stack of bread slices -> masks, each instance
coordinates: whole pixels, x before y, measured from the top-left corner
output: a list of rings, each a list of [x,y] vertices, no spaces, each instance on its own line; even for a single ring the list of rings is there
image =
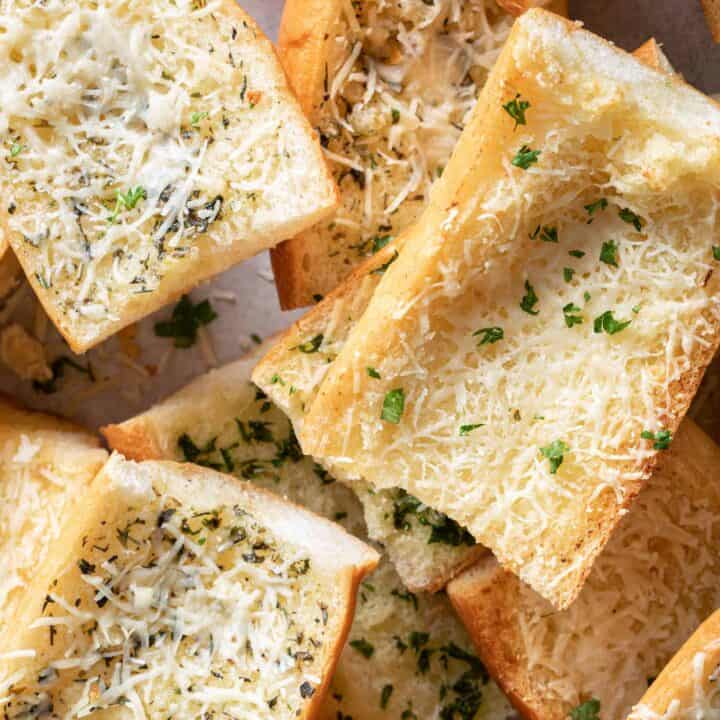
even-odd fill
[[[240,260],[270,248],[280,304],[285,310],[314,305],[285,331],[229,365],[213,370],[137,416],[101,427],[102,437],[67,421],[0,399],[0,709],[4,718],[419,720],[503,720],[515,713],[530,720],[686,720],[719,717],[720,639],[720,449],[710,437],[720,409],[706,392],[695,424],[690,407],[720,343],[720,107],[678,77],[653,39],[630,55],[567,19],[567,3],[520,0],[286,0],[277,54],[254,21],[231,0],[0,1],[0,137],[7,150],[0,166],[0,300],[25,279],[72,351],[84,352]],[[18,330],[0,349],[21,351],[28,339]]]

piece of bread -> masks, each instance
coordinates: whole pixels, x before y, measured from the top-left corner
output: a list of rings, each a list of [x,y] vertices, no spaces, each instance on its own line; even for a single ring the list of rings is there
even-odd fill
[[[364,0],[350,4],[342,0],[287,0],[278,36],[281,58],[310,122],[318,130],[340,192],[341,204],[336,214],[274,249],[271,254],[280,301],[283,309],[308,305],[330,292],[353,268],[412,223],[427,204],[430,187],[446,165],[466,117],[509,31],[514,16],[539,3],[526,0],[485,0],[463,3],[413,1],[380,5]],[[564,12],[568,2],[561,0],[553,5]]]
[[[701,2],[705,16],[713,37],[716,43],[720,42],[720,2],[717,0],[701,0]]]
[[[388,267],[368,307],[326,375],[298,436],[306,452],[378,487],[399,486],[467,528],[477,540],[560,609],[570,605],[617,522],[652,471],[657,453],[675,431],[720,340],[720,310],[716,301],[719,279],[713,255],[716,235],[713,198],[720,183],[720,108],[678,79],[652,69],[576,25],[539,9],[519,17],[425,213],[408,234],[398,259]],[[507,110],[525,102],[522,126]]]
[[[696,720],[700,718],[711,718],[717,714],[718,683],[720,679],[720,611],[716,611],[695,632],[652,683],[640,702],[632,711],[628,720]]]
[[[716,481],[720,458],[720,449],[688,419],[682,425],[672,446],[665,451],[651,482],[644,488],[596,561],[580,595],[568,609],[557,612],[549,603],[490,557],[448,584],[448,596],[466,625],[487,668],[523,716],[532,720],[563,720],[577,706],[597,699],[600,703],[599,717],[605,720],[621,720],[639,700],[654,677],[705,617],[720,605],[720,559],[716,551],[720,537],[720,487]]]
[[[480,671],[476,661],[465,656],[473,647],[444,595],[413,594],[405,587],[387,558],[362,585],[348,644],[340,657],[330,692],[320,714],[324,720],[337,720],[338,714],[358,720],[391,720],[410,708],[418,718],[442,717],[442,710],[463,698],[478,703],[483,717],[506,717],[508,708],[498,688]],[[337,522],[361,538],[366,537],[363,509],[352,491],[326,473],[309,458],[284,449],[294,446],[290,422],[249,380],[253,364],[264,347],[253,354],[199,378],[154,408],[121,424],[102,429],[112,446],[137,459],[185,459],[190,448],[215,448],[192,458],[197,462],[228,466],[225,459],[230,459],[233,472]],[[240,422],[247,434],[252,430],[252,440],[245,443],[239,429]],[[459,682],[469,670],[468,684]]]
[[[58,716],[81,716],[92,711],[127,704],[139,715],[155,718],[218,715],[265,718],[313,718],[321,705],[352,620],[358,583],[378,564],[378,553],[336,525],[251,484],[200,466],[167,462],[134,463],[114,453],[94,481],[84,499],[82,514],[66,523],[53,551],[40,569],[6,641],[5,683],[6,711],[13,718],[33,707],[50,706]]]
[[[81,353],[123,327],[167,303],[205,279],[319,221],[336,207],[337,193],[319,145],[291,90],[271,44],[250,17],[231,0],[95,3],[88,0],[39,6],[26,0],[5,8],[1,23],[7,28],[0,51],[0,84],[7,101],[0,123],[0,131],[9,139],[0,173],[7,200],[0,209],[0,222],[42,304],[73,350]]]
[[[57,542],[64,518],[76,516],[75,503],[82,499],[90,483],[108,457],[96,437],[71,423],[48,415],[23,410],[7,399],[0,398],[0,568],[0,648],[4,633],[23,603],[24,594],[38,567],[53,550]]]
[[[400,236],[393,246],[387,246],[360,265],[327,297],[310,310],[274,342],[253,372],[253,380],[289,417],[297,432],[301,432],[304,413],[310,407],[325,374],[369,302],[381,276],[377,271],[393,259],[404,238]],[[444,587],[448,580],[481,556],[487,550],[472,543],[470,538],[445,516],[433,512],[435,526],[450,529],[451,533],[433,533],[433,526],[427,523],[429,512],[418,514],[419,504],[399,489],[374,490],[365,483],[344,476],[341,468],[328,463],[327,468],[336,478],[352,486],[362,503],[370,537],[382,544],[406,586],[413,591],[437,591]]]

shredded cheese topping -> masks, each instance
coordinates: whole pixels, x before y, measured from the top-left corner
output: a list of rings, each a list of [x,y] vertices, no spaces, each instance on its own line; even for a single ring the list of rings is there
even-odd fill
[[[285,542],[278,543],[271,531],[238,505],[196,511],[145,487],[148,482],[138,467],[138,477],[124,480],[128,505],[111,524],[98,526],[82,543],[83,556],[52,583],[41,615],[31,627],[49,631],[49,663],[39,671],[37,682],[15,683],[8,688],[7,717],[80,717],[99,709],[123,706],[136,718],[222,716],[232,718],[295,718],[319,684],[327,650],[325,628],[335,607],[308,555]]]
[[[319,164],[310,160],[315,151],[298,111],[285,96],[284,80],[270,51],[238,10],[234,16],[217,0],[143,3],[138,0],[104,0],[99,3],[67,3],[55,0],[40,5],[20,0],[0,2],[0,95],[4,110],[0,123],[3,163],[0,180],[12,199],[7,209],[13,247],[25,262],[38,293],[53,306],[56,323],[89,345],[100,332],[161,287],[188,287],[190,277],[206,276],[238,259],[238,239],[246,243],[245,257],[283,238],[284,226],[317,206],[317,190],[326,187]]]

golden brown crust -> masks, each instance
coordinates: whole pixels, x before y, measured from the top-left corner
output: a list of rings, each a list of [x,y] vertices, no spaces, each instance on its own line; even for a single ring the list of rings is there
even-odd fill
[[[535,7],[541,7],[560,15],[567,16],[568,12],[568,0],[497,0],[497,4],[512,15],[517,16]]]
[[[151,424],[144,419],[139,419],[135,422],[127,422],[120,424],[113,424],[101,427],[100,431],[111,448],[123,454],[126,458],[138,461],[163,459],[162,451],[154,435]]]
[[[720,43],[720,0],[700,0],[705,14],[706,20],[711,32],[713,38],[716,43]]]
[[[520,581],[514,574],[502,568],[492,556],[488,556],[447,585],[447,596],[467,630],[479,655],[491,676],[507,696],[514,707],[528,720],[562,720],[562,715],[548,703],[537,702],[537,697],[525,670],[526,662],[522,653],[523,641],[517,621],[517,610],[520,600]]]
[[[652,684],[641,700],[639,704],[647,707],[659,715],[663,715],[673,701],[677,701],[681,709],[688,709],[694,707],[695,683],[695,672],[693,666],[697,653],[705,653],[703,679],[703,689],[707,690],[709,686],[709,675],[720,663],[720,609],[703,623],[669,662]],[[635,719],[635,712],[630,715],[629,720]]]

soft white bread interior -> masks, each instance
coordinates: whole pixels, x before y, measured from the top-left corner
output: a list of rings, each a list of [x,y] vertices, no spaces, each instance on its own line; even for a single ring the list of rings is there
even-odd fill
[[[525,717],[535,720],[562,720],[578,705],[599,700],[601,718],[624,718],[647,689],[648,679],[654,677],[707,615],[720,605],[720,560],[715,549],[720,539],[720,488],[716,482],[720,450],[691,420],[684,421],[672,446],[664,452],[652,481],[644,488],[596,561],[580,595],[568,609],[556,613],[548,602],[490,557],[449,583],[447,593],[470,633],[490,673]]]
[[[25,593],[38,568],[55,549],[65,519],[77,516],[76,503],[82,500],[92,480],[108,457],[96,437],[69,422],[48,415],[22,410],[8,400],[0,398],[0,644],[6,631],[13,623],[19,608],[23,606]]]
[[[320,717],[326,720],[337,720],[338,714],[358,720],[388,720],[408,711],[420,718],[442,717],[456,707],[474,708],[475,717],[506,717],[509,706],[473,656],[470,641],[444,595],[414,594],[405,587],[388,559],[361,585],[354,621]],[[248,380],[258,354],[267,350],[261,346],[256,353],[205,375],[142,415],[103,430],[111,446],[137,459],[185,459],[226,469],[329,518],[360,537],[366,537],[363,509],[352,491],[302,454],[294,439],[288,418]],[[424,546],[433,549],[424,538],[418,554],[408,553],[407,564],[424,563]]]
[[[352,619],[357,585],[378,564],[377,552],[328,521],[248,483],[200,466],[167,462],[134,463],[115,453],[97,476],[85,498],[82,513],[66,523],[53,551],[38,572],[6,642],[4,691],[6,716],[20,718],[36,707],[49,707],[60,716],[78,716],[126,705],[132,717],[189,717],[208,713],[248,718],[313,718],[321,704]]]
[[[304,414],[310,407],[325,374],[367,306],[382,275],[380,271],[394,259],[404,240],[402,234],[392,246],[386,246],[360,265],[327,297],[311,309],[267,348],[266,353],[253,372],[253,380],[290,419],[297,432],[301,430]],[[361,481],[345,478],[341,468],[329,463],[325,466],[338,479],[352,486],[363,505],[368,532],[371,538],[381,543],[406,586],[413,591],[435,591],[443,588],[447,581],[485,552],[462,528],[443,515],[425,508],[413,497],[398,489],[374,490]]]
[[[281,305],[286,308],[307,305],[330,292],[353,268],[411,224],[426,206],[433,181],[443,172],[466,118],[508,33],[514,16],[539,3],[526,0],[477,0],[470,2],[411,0],[400,3],[379,3],[368,0],[350,3],[339,0],[289,0],[285,4],[279,35],[280,56],[311,123],[319,132],[342,201],[336,213],[271,251]],[[557,11],[565,11],[567,2],[553,2]]]
[[[465,527],[503,563],[561,609],[573,601],[617,522],[652,471],[658,450],[671,439],[720,340],[720,306],[713,248],[718,232],[714,203],[720,182],[720,107],[679,80],[651,68],[576,25],[544,11],[534,9],[518,19],[425,213],[408,235],[396,261],[388,267],[368,307],[328,371],[298,436],[305,451],[378,488],[399,486]]]
[[[271,44],[251,18],[232,0],[142,2],[130,0],[31,3],[25,0],[4,5],[1,12],[0,85],[5,100],[0,126],[0,136],[8,150],[0,168],[3,197],[0,222],[44,308],[75,352],[80,352],[173,299],[202,280],[314,224],[334,208],[337,194],[317,141],[288,84]]]
[[[714,718],[718,713],[718,697],[720,677],[720,611],[715,611],[695,632],[652,683],[640,702],[633,709],[627,720],[696,720],[700,718]]]

